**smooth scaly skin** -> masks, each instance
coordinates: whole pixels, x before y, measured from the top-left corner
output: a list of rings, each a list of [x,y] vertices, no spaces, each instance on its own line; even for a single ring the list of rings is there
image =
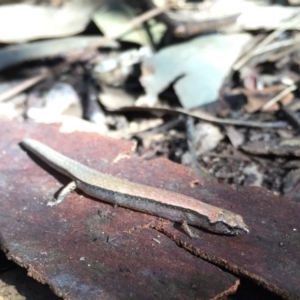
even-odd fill
[[[87,194],[101,200],[139,211],[162,217],[172,221],[181,222],[185,221],[189,224],[204,228],[210,231],[223,234],[234,235],[241,233],[248,233],[249,231],[241,216],[227,210],[210,205],[196,199],[180,194],[166,190],[136,183],[106,174],[99,172],[69,158],[59,153],[47,146],[35,140],[29,139],[24,139],[21,144],[28,150],[37,156],[56,170],[70,178],[75,182],[76,187],[83,191]]]

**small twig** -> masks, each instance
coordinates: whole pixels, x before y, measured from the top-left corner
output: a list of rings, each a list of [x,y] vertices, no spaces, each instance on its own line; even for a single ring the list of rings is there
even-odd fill
[[[281,41],[275,42],[269,45],[262,48],[257,48],[252,54],[252,56],[255,56],[264,54],[269,52],[273,52],[282,48],[290,46],[296,46],[300,43],[300,39],[299,38],[297,39],[292,39]]]
[[[62,63],[55,67],[49,69],[45,72],[41,74],[32,77],[28,79],[17,85],[8,91],[0,94],[0,102],[8,99],[31,87],[39,82],[52,75],[60,73],[64,69],[74,62],[81,58],[86,57],[93,52],[98,48],[103,46],[110,42],[115,40],[123,36],[123,35],[139,25],[148,20],[168,10],[169,6],[159,8],[157,7],[151,10],[144,13],[130,21],[120,32],[111,36],[106,37],[99,39],[99,41],[94,43],[88,47],[79,52],[78,54],[73,56],[70,60]],[[73,53],[75,51],[70,51]]]
[[[240,161],[250,162],[251,161],[248,157],[244,156],[245,157],[232,155],[227,154],[223,154],[209,153],[205,153],[201,156],[204,157],[214,157],[219,158],[230,159]]]
[[[108,39],[114,40],[119,38],[134,28],[140,25],[146,21],[168,10],[169,10],[170,6],[166,5],[168,6],[160,7],[156,7],[148,11],[133,19],[118,33],[109,37]],[[95,47],[98,48],[98,47],[99,46]]]
[[[25,90],[44,79],[49,75],[47,71],[38,75],[32,76],[31,78],[27,79],[20,83],[7,90],[0,94],[0,103],[6,100],[15,96],[21,92]]]
[[[206,121],[218,124],[225,125],[232,125],[249,127],[260,128],[285,128],[287,125],[287,123],[283,121],[271,122],[267,122],[261,123],[263,122],[248,121],[228,119],[224,119],[218,118],[201,111],[193,112],[189,112],[182,109],[178,109],[156,108],[141,107],[133,106],[128,107],[124,107],[117,110],[114,110],[107,108],[107,110],[114,111],[145,111],[151,113],[159,112],[172,114],[189,116]]]
[[[251,50],[243,56],[234,64],[233,69],[234,70],[236,71],[240,69],[254,56],[260,51],[263,51],[263,49],[290,27],[292,25],[295,23],[297,24],[299,21],[297,17],[300,15],[297,13],[290,19],[286,22],[282,23],[277,29],[268,35],[257,45]]]
[[[183,123],[183,118],[177,118],[172,120],[164,122],[164,123],[158,126],[156,126],[153,128],[144,130],[136,134],[138,136],[141,138],[144,138],[152,135],[155,134],[163,132],[166,132]]]
[[[196,154],[195,144],[194,141],[195,137],[195,133],[194,118],[190,116],[187,117],[186,128],[186,137],[188,148],[189,153],[190,153],[191,160],[190,167],[195,174],[210,182],[214,182],[216,181],[205,169],[199,164],[197,155]]]
[[[289,47],[281,49],[272,54],[272,52],[268,58],[268,61],[271,62],[276,62],[285,57],[286,57],[292,53],[299,51],[299,43],[295,43],[297,44],[292,45]]]
[[[291,92],[295,90],[296,90],[297,86],[294,84],[281,91],[278,95],[277,95],[268,101],[262,108],[263,111],[266,110],[279,101],[285,96]]]
[[[159,244],[161,243],[158,239],[154,238],[152,239]]]

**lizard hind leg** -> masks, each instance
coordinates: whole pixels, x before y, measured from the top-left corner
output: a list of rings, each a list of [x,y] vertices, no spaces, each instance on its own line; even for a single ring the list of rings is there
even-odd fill
[[[72,181],[63,188],[59,193],[56,199],[53,199],[53,201],[49,201],[47,204],[47,206],[53,206],[58,204],[62,202],[68,193],[69,193],[76,189],[77,186],[76,185],[75,181]]]

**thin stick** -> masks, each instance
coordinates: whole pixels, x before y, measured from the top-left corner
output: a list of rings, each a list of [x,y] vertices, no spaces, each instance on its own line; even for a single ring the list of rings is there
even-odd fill
[[[48,72],[45,72],[38,75],[36,75],[30,78],[25,80],[0,94],[0,103],[14,96],[27,89],[35,84],[39,82],[48,76],[49,76]]]
[[[297,13],[290,19],[286,22],[282,23],[277,29],[268,35],[257,45],[251,50],[243,56],[234,64],[233,69],[234,70],[236,71],[240,69],[255,55],[256,55],[256,52],[261,51],[264,47],[268,45],[287,29],[294,24],[297,24],[299,21],[298,17],[300,15]]]
[[[107,110],[116,112],[125,111],[145,111],[151,113],[159,112],[172,114],[189,116],[206,121],[218,124],[225,125],[232,125],[249,127],[264,128],[285,128],[287,125],[287,123],[283,121],[271,122],[261,122],[249,121],[229,119],[223,119],[215,117],[209,114],[202,111],[192,112],[187,111],[182,109],[178,109],[156,108],[141,107],[133,106],[128,107],[123,107],[117,110],[107,109]]]
[[[263,111],[266,110],[279,101],[285,96],[291,92],[295,90],[296,90],[297,86],[294,84],[281,91],[278,95],[277,95],[268,101],[262,108]]]
[[[262,48],[258,48],[254,51],[252,56],[255,56],[278,50],[285,47],[292,46],[296,46],[300,43],[300,39],[298,38],[296,39],[292,39],[276,42]]]

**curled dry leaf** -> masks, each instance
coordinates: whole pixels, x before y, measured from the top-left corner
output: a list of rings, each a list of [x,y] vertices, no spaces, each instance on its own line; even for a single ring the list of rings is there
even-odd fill
[[[265,141],[252,141],[241,147],[243,150],[249,153],[259,155],[268,155],[270,154],[278,156],[295,156],[299,157],[300,155],[300,139],[298,138],[291,138],[293,139],[288,139],[280,142],[280,141],[272,139],[272,140],[267,142]]]
[[[25,62],[33,60],[45,58],[58,56],[62,54],[67,52],[85,48],[104,38],[99,36],[75,36],[73,37],[61,38],[55,39],[45,40],[28,43],[23,43],[10,46],[6,47],[0,49],[0,70]],[[112,41],[107,43],[107,47],[116,48],[118,47],[118,42]]]
[[[28,3],[12,4],[2,5],[0,11],[0,42],[5,43],[15,43],[44,38],[68,36],[83,31],[90,20],[94,12],[104,4],[104,0],[75,0],[71,1],[67,1],[61,6],[57,7],[42,5],[35,5]]]
[[[243,144],[245,139],[245,135],[236,129],[235,127],[231,126],[226,126],[226,133],[232,145],[236,148],[237,148]]]
[[[73,87],[69,84],[63,82],[59,82],[54,84],[45,95],[43,99],[44,103],[43,107],[32,107],[33,99],[36,104],[40,105],[40,98],[36,99],[34,96],[29,99],[32,99],[29,104],[31,107],[27,111],[27,117],[35,120],[39,122],[49,122],[49,120],[56,118],[68,110],[73,110],[74,113],[74,107],[79,107],[79,98],[76,92]],[[74,114],[78,116],[78,113]]]
[[[292,194],[291,194],[296,186],[300,181],[300,169],[297,169],[290,171],[286,176],[283,183],[283,190],[284,194],[289,194],[290,197],[292,197]],[[298,187],[297,192],[298,194],[299,189]],[[300,200],[300,197],[299,198]]]
[[[201,155],[204,153],[214,149],[218,146],[219,142],[224,138],[224,135],[223,135],[218,127],[209,123],[203,123],[198,123],[195,127],[194,136],[194,140],[193,142],[196,149],[196,153],[197,155]]]
[[[258,169],[257,165],[252,164],[242,169],[243,173],[247,175],[247,176],[244,181],[244,186],[262,186],[263,179],[263,175]]]
[[[247,98],[247,103],[244,108],[245,108],[246,112],[251,113],[253,113],[262,109],[266,103],[267,103],[273,98],[277,95],[284,90],[284,85],[276,85],[278,86],[273,86],[265,88],[262,90],[252,90],[254,91],[246,90],[244,88],[243,92]],[[281,98],[280,101],[283,105],[287,105],[287,104],[291,103],[294,94],[290,93]],[[276,103],[275,103],[266,110],[269,111],[276,111],[281,107]]]
[[[251,36],[247,34],[235,34],[229,35],[215,34],[211,34],[195,38],[187,42],[167,47],[159,51],[151,58],[144,61],[142,68],[142,75],[140,80],[146,91],[146,96],[138,100],[137,105],[155,106],[157,100],[158,94],[165,90],[171,84],[175,81],[174,86],[175,91],[182,105],[185,109],[189,109],[215,101],[218,97],[219,91],[226,77],[230,71],[233,63],[241,53],[243,46],[250,40]]]

